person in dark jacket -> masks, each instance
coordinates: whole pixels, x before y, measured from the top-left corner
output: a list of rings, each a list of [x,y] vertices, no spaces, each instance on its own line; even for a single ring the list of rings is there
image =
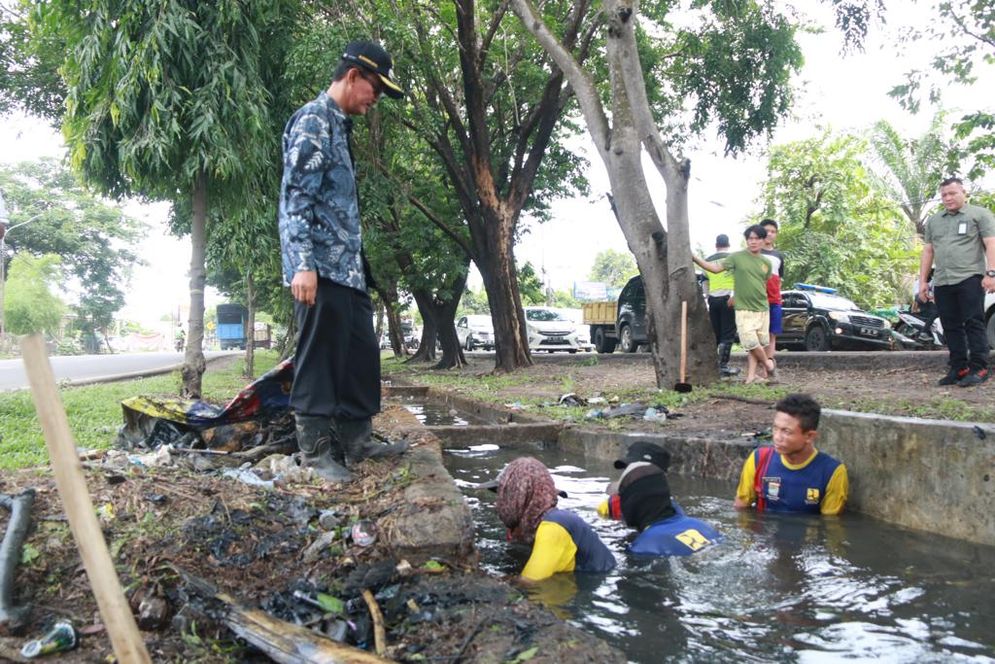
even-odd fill
[[[382,94],[401,99],[403,91],[391,78],[392,57],[380,46],[367,40],[348,43],[328,89],[298,110],[287,123],[283,137],[283,171],[278,212],[284,278],[292,293],[298,332],[290,405],[295,414],[298,443],[305,462],[327,481],[349,481],[352,476],[345,466],[365,458],[401,453],[406,445],[379,445],[372,440],[372,416],[380,411],[380,350],[373,327],[373,309],[369,293],[371,277],[363,252],[357,188],[351,145],[352,116],[366,114]]]
[[[618,481],[609,486],[609,498],[599,506],[599,515],[622,521],[640,533],[628,547],[628,553],[653,556],[687,556],[721,542],[723,538],[716,528],[700,520],[687,516],[671,495],[666,473],[670,463],[670,453],[654,443],[636,442],[628,448],[624,457],[615,461],[615,468],[624,469]]]

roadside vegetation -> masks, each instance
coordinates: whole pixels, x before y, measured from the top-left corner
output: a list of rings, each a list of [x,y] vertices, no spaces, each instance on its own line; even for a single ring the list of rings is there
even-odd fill
[[[71,430],[80,449],[104,449],[112,446],[122,422],[121,400],[138,395],[166,398],[176,398],[180,391],[181,381],[179,370],[169,374],[141,379],[78,387],[65,387],[60,392]],[[4,452],[0,457],[0,469],[6,470],[39,466],[48,464],[48,454],[29,389],[0,394],[0,443]],[[244,376],[244,359],[210,362],[204,377],[204,401],[221,404],[235,396],[249,381]],[[255,368],[257,377],[277,364],[278,354],[274,351],[258,350],[255,355]]]

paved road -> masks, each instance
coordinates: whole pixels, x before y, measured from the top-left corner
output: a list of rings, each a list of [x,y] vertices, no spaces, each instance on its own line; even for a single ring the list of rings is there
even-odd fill
[[[175,352],[154,352],[105,355],[55,356],[50,358],[56,381],[68,381],[72,383],[98,382],[115,378],[134,375],[148,375],[167,372],[181,365],[183,361],[183,354]],[[0,360],[0,391],[6,391],[27,388],[29,384],[22,359]],[[242,351],[208,351],[205,355],[207,359],[240,353]]]

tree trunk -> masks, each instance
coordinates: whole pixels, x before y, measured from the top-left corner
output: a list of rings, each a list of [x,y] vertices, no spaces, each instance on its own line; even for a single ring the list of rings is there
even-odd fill
[[[444,298],[436,297],[431,306],[436,322],[436,327],[440,344],[442,349],[442,357],[436,365],[435,369],[445,369],[465,366],[467,362],[455,330],[455,314],[466,285],[469,263],[467,259],[461,278],[454,283]]]
[[[703,300],[695,282],[691,266],[687,210],[688,162],[675,160],[663,142],[653,121],[646,95],[642,69],[635,44],[634,25],[636,18],[632,3],[606,0],[603,9],[607,24],[607,47],[612,109],[611,118],[606,114],[593,79],[555,37],[526,0],[511,0],[512,8],[564,73],[574,90],[590,134],[608,171],[613,197],[613,208],[630,250],[634,255],[645,285],[650,338],[658,387],[668,389],[681,378],[679,374],[681,301],[689,303],[688,382],[709,383],[718,378],[714,338],[708,323]],[[669,240],[653,205],[641,161],[641,150],[644,143],[667,185],[667,223],[673,236]]]
[[[436,314],[431,305],[432,294],[426,291],[415,289],[412,293],[423,320],[422,333],[417,351],[409,358],[408,362],[435,362],[437,357],[435,345],[438,337],[438,330]]]
[[[254,284],[251,271],[247,271],[246,276],[246,300],[247,314],[246,329],[245,333],[246,337],[246,344],[245,367],[244,376],[250,379],[254,377],[254,329],[256,310],[256,301],[254,288]]]
[[[475,250],[474,260],[482,277],[490,308],[495,338],[495,372],[510,372],[533,364],[529,349],[524,313],[519,290],[513,250],[513,236],[514,223],[494,212],[485,210],[483,220],[471,220],[469,227]]]
[[[396,282],[388,281],[381,277],[377,280],[378,286],[377,291],[379,295],[387,321],[387,332],[395,357],[400,358],[408,355],[408,350],[405,345],[400,313],[398,307],[399,297]]]
[[[192,399],[200,399],[202,391],[202,377],[207,365],[202,351],[204,327],[204,292],[206,279],[205,262],[207,195],[207,179],[205,173],[200,173],[195,180],[192,195],[191,241],[192,247],[190,270],[190,304],[187,339],[184,362],[181,372],[182,378],[181,396]]]

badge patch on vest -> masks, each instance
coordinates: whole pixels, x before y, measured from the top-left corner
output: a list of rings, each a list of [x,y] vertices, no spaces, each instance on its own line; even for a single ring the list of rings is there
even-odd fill
[[[818,504],[820,500],[820,490],[817,488],[808,488],[806,494],[806,504]]]
[[[697,551],[705,546],[709,544],[709,540],[705,537],[697,530],[692,528],[675,535],[675,538],[693,551]]]
[[[775,501],[779,499],[779,494],[781,483],[780,477],[765,477],[764,481],[767,487],[766,498],[771,501]]]

